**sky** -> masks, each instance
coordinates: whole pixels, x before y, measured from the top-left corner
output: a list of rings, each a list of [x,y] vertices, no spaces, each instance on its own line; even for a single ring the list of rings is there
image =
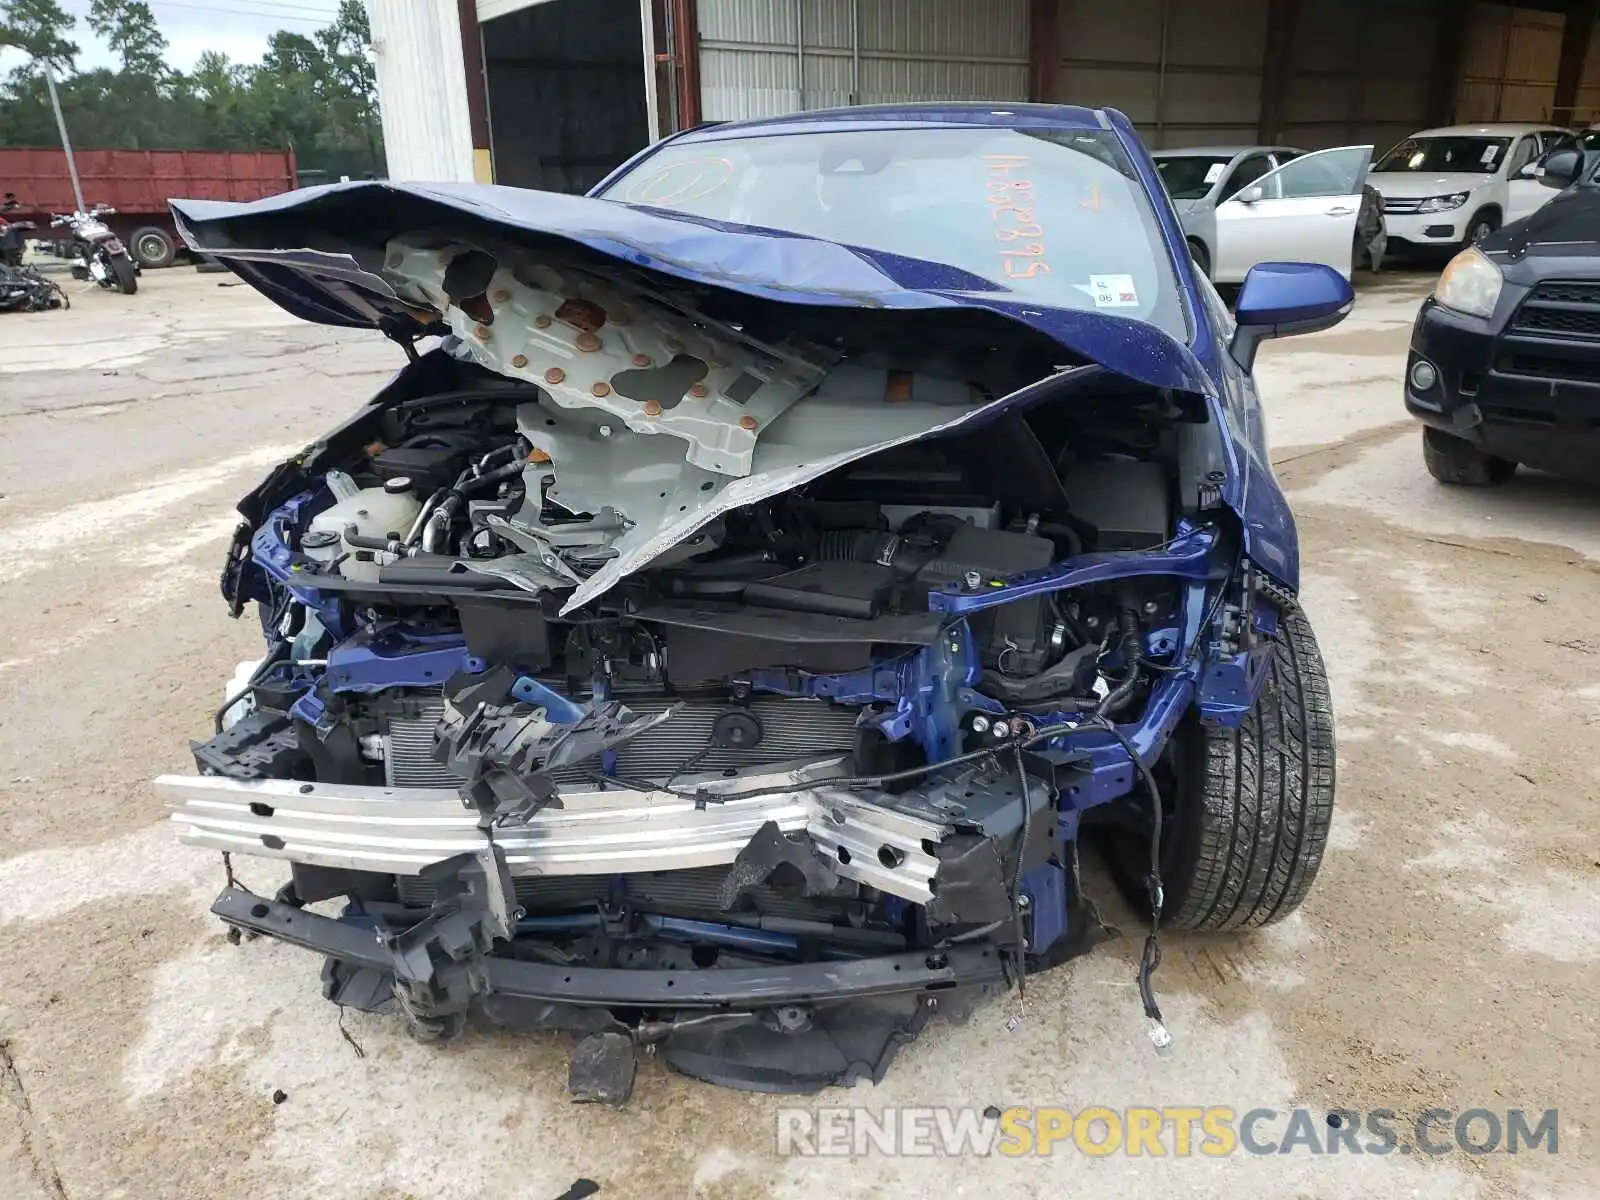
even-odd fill
[[[269,35],[280,28],[307,34],[330,23],[338,9],[338,0],[147,0],[168,43],[167,61],[174,69],[188,71],[203,51],[215,48],[237,61],[254,63],[265,52]],[[86,18],[91,0],[60,0],[62,7],[78,18],[76,27],[66,35],[80,46],[78,69],[118,66],[109,48],[89,29]],[[0,49],[0,74],[23,61],[19,52]]]

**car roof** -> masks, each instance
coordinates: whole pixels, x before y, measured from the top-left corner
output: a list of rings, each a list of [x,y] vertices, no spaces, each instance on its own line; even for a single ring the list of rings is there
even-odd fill
[[[1292,151],[1299,154],[1304,152],[1293,147],[1278,145],[1217,145],[1174,148],[1150,151],[1153,158],[1184,157],[1233,157],[1252,152],[1269,152]]]
[[[918,103],[869,105],[816,110],[698,126],[676,136],[678,141],[709,140],[752,131],[779,132],[841,130],[900,124],[961,125],[1097,130],[1110,130],[1110,122],[1104,110],[1071,105],[992,102],[926,102]]]
[[[1409,137],[1440,136],[1515,136],[1520,134],[1551,131],[1568,132],[1560,127],[1548,124],[1531,124],[1498,122],[1469,125],[1459,125],[1426,129],[1415,132]]]

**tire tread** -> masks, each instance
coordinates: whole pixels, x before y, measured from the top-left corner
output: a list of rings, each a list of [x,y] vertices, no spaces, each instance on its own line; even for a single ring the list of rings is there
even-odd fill
[[[1199,807],[1187,885],[1167,917],[1174,928],[1216,931],[1263,926],[1289,915],[1303,902],[1320,867],[1332,814],[1337,772],[1332,707],[1325,669],[1308,620],[1298,609],[1283,613],[1268,676],[1257,703],[1237,729],[1200,726],[1203,770],[1191,793]]]

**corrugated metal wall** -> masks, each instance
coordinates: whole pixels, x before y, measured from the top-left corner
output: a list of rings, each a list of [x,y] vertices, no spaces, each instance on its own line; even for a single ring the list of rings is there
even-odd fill
[[[1029,91],[1029,0],[698,0],[703,119],[728,120],[848,104],[940,99],[1020,101]],[[1122,108],[1154,147],[1255,141],[1262,118],[1263,76],[1282,65],[1267,62],[1269,0],[1060,0],[1059,59],[1052,100]],[[1275,114],[1281,139],[1307,148],[1368,141],[1382,149],[1424,124],[1441,21],[1450,19],[1448,0],[1302,0],[1282,110]],[[473,165],[455,0],[367,0],[372,13],[390,174],[397,178],[470,180]],[[1548,120],[1553,103],[1563,21],[1560,14],[1480,2],[1473,7],[1455,104],[1455,120]],[[524,84],[493,99],[497,143],[519,162],[543,157],[532,145],[533,111],[549,108],[532,71],[522,71]],[[1600,39],[1598,34],[1576,99],[1578,117],[1600,116]],[[570,115],[586,129],[598,118],[611,87],[602,81]],[[613,23],[588,0],[547,0],[532,11],[573,8],[588,22]],[[587,35],[564,22],[558,41],[567,56]],[[613,153],[581,135],[596,159]],[[627,16],[628,41],[637,38],[637,15]],[[532,17],[525,12],[491,21],[491,26]],[[503,56],[492,35],[486,43],[491,60]],[[479,0],[488,9],[520,0]],[[634,124],[631,81],[626,126]],[[570,146],[560,157],[584,156]]]
[[[1586,125],[1600,120],[1600,22],[1597,22],[1591,38],[1579,87],[1574,102],[1573,119],[1576,124]]]
[[[1564,22],[1562,14],[1480,2],[1474,6],[1455,106],[1455,120],[1464,123],[1487,121],[1549,121],[1552,113]]]
[[[1129,114],[1150,146],[1159,147],[1256,142],[1261,121],[1268,28],[1268,0],[1065,0],[1061,0],[1062,60],[1056,98],[1067,102],[1115,107]],[[1444,0],[1303,0],[1292,37],[1292,60],[1278,140],[1310,148],[1370,142],[1382,149],[1425,123],[1429,82]]]
[[[1161,125],[1167,144],[1192,144],[1199,140],[1254,140],[1260,111],[1262,66],[1265,57],[1268,0],[1187,0],[1169,5],[1167,69],[1162,101]]]
[[[1429,87],[1438,40],[1437,26],[1445,10],[1440,0],[1304,0],[1295,29],[1293,67],[1286,99],[1282,141],[1314,149],[1339,144],[1373,144],[1378,154],[1428,123]]]
[[[1148,141],[1159,124],[1158,92],[1163,41],[1160,22],[1168,0],[1130,0],[1115,6],[1091,0],[1063,0],[1059,17],[1062,61],[1056,77],[1056,101],[1117,109],[1130,116]]]
[[[698,0],[702,107],[705,120],[732,120],[844,105],[939,99],[1020,100],[1028,96],[1028,0]]]
[[[367,0],[373,35],[376,79],[380,100],[388,177],[395,180],[473,182],[473,151],[457,0]]]
[[[1062,60],[1054,97],[1063,102],[1118,108],[1131,118],[1148,144],[1159,147],[1254,141],[1259,117],[1266,38],[1268,0],[1126,0],[1112,5],[1100,0],[1062,0],[1060,33]]]

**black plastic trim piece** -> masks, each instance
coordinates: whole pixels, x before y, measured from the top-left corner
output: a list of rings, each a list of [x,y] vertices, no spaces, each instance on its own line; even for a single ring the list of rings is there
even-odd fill
[[[766,1008],[782,1004],[859,999],[903,993],[928,992],[1006,981],[1004,958],[996,947],[980,942],[944,950],[929,950],[848,961],[774,965],[769,967],[677,971],[567,967],[489,957],[484,960],[488,992],[529,999],[577,1005],[678,1009],[693,1008]],[[391,972],[398,965],[375,930],[300,910],[237,888],[226,888],[213,904],[212,913],[230,924],[362,967]]]

